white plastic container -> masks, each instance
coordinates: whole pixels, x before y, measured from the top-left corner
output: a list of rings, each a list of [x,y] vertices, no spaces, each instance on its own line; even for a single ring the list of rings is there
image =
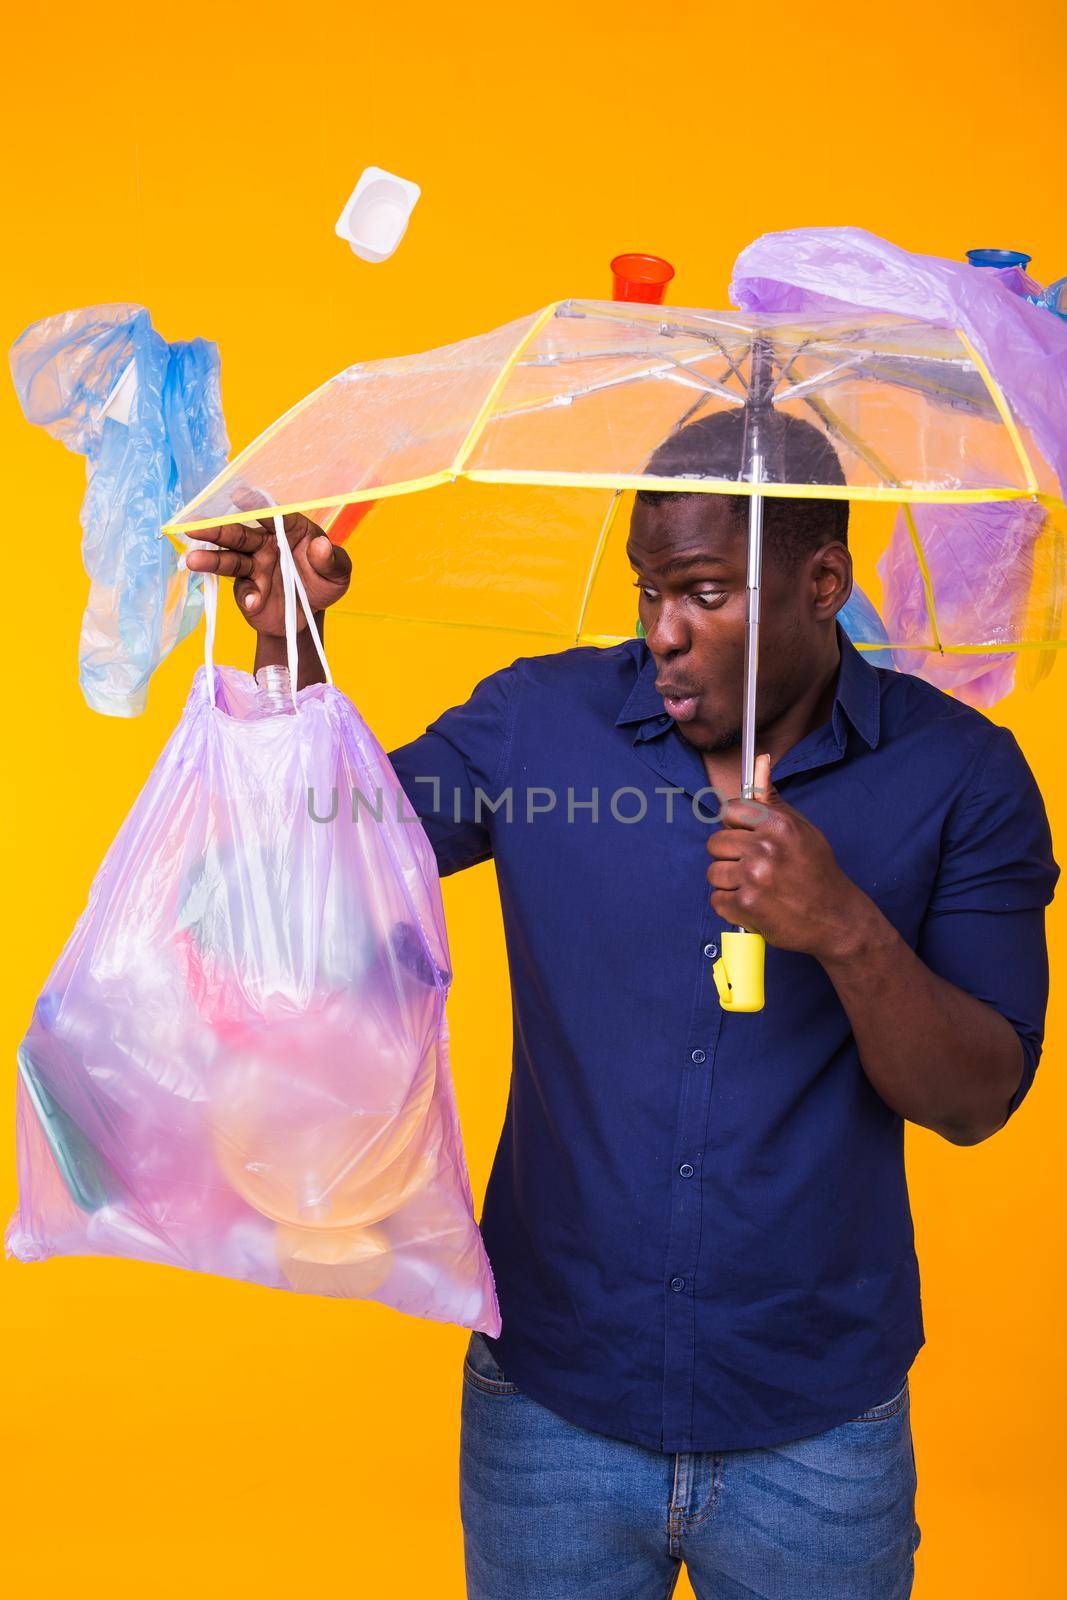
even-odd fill
[[[348,241],[353,251],[365,261],[376,263],[389,259],[403,238],[412,211],[421,194],[419,186],[377,167],[369,167],[364,170],[335,227],[335,233]]]

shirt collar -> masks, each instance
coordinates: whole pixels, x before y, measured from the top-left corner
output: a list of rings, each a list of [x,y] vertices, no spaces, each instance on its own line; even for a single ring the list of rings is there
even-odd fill
[[[845,736],[841,718],[846,718],[869,747],[873,748],[878,744],[880,728],[880,690],[878,670],[864,658],[840,625],[835,623],[841,659],[832,712],[833,729],[840,745],[844,746]],[[641,724],[636,737],[652,737],[670,727],[671,720],[655,687],[656,665],[643,640],[641,646],[643,661],[635,683],[616,719],[616,726]]]
[[[879,671],[873,664],[867,661],[837,621],[836,628],[841,658],[832,717],[837,732],[841,713],[845,715],[869,748],[875,748],[879,742],[881,693]]]

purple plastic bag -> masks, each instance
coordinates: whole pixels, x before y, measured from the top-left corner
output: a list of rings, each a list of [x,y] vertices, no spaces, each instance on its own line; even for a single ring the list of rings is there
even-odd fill
[[[940,258],[910,253],[864,230],[846,227],[798,229],[764,235],[745,248],[735,261],[730,292],[737,305],[747,311],[806,313],[872,309],[921,319],[962,330],[979,351],[1020,421],[1028,428],[1059,481],[1061,497],[1067,498],[1067,322],[1022,299],[998,274]]]
[[[1033,550],[1048,518],[1043,506],[1025,501],[967,505],[915,505],[911,510],[936,595],[939,630],[946,641],[965,638],[980,615],[986,641],[1010,641],[1017,635],[1032,576]],[[897,670],[914,673],[972,705],[988,708],[1009,693],[1014,685],[1016,653],[1011,651],[937,652],[925,644],[931,632],[925,587],[904,513],[898,515],[889,546],[877,565],[883,584],[883,613],[891,622],[893,640],[898,643],[914,639],[915,647],[893,649],[893,664]],[[959,552],[965,547],[968,558],[961,563]]]
[[[348,699],[328,682],[272,705],[250,674],[212,665],[217,578],[206,586],[208,650],[179,724],[96,875],[86,907],[46,984],[19,1052],[18,1119],[19,1206],[6,1234],[9,1251],[23,1260],[90,1254],[136,1257],[297,1291],[374,1299],[411,1314],[499,1334],[501,1325],[493,1278],[475,1219],[450,1071],[445,1003],[451,977],[439,881],[432,849],[381,748]],[[280,541],[291,663],[295,671],[295,598],[302,590],[284,534]]]
[[[859,228],[813,228],[766,234],[742,251],[735,264],[730,293],[742,310],[804,314],[862,309],[915,317],[961,329],[976,347],[1000,386],[1015,416],[1028,430],[1059,479],[1061,496],[1067,486],[1067,323],[1019,297],[1019,285],[1007,274],[983,271],[966,264],[909,253]],[[897,519],[890,546],[878,564],[884,587],[882,613],[890,641],[912,646],[892,652],[895,667],[918,674],[973,704],[987,707],[1011,691],[1017,655],[1004,649],[983,651],[981,645],[1013,643],[1021,636],[1034,577],[1036,544],[1049,519],[1040,504],[1017,500],[973,506],[914,506],[914,525],[927,560],[941,644],[976,647],[940,653],[934,648],[923,580],[904,512]]]

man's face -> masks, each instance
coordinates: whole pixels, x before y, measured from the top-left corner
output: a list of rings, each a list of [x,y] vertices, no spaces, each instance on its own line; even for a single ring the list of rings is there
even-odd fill
[[[688,742],[707,754],[734,750],[740,743],[746,612],[747,516],[735,513],[727,496],[682,495],[653,506],[635,502],[626,548],[639,588],[639,614],[657,670],[656,684],[667,709]],[[797,563],[780,562],[765,539],[762,580],[757,729],[769,727],[797,701],[825,660],[825,629],[847,597],[852,582],[848,550],[837,541]]]

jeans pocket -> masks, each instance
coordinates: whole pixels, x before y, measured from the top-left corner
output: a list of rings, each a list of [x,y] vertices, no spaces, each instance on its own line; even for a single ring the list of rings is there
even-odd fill
[[[506,1378],[482,1333],[472,1331],[464,1361],[464,1380],[482,1392],[494,1395],[514,1395],[520,1393],[518,1386]]]
[[[856,1422],[875,1421],[888,1419],[898,1414],[907,1403],[909,1394],[909,1381],[906,1375],[903,1384],[892,1398],[871,1408],[851,1420]]]

